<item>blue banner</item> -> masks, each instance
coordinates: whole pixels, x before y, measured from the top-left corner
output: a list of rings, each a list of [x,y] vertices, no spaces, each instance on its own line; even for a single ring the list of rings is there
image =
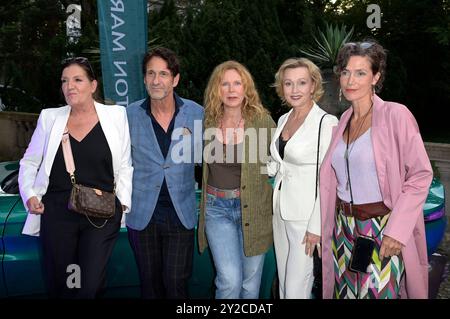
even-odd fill
[[[141,65],[143,57],[147,49],[147,0],[97,0],[98,9],[102,76],[105,101],[125,106],[146,96]]]

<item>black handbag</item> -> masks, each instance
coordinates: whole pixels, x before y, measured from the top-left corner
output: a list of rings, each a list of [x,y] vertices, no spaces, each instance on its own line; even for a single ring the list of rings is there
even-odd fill
[[[312,288],[312,292],[313,299],[322,299],[322,261],[320,257],[318,255],[318,251],[317,246],[314,250],[313,255],[313,273],[314,279]]]
[[[67,126],[62,138],[62,148],[67,172],[69,173],[72,185],[72,188],[68,204],[68,209],[75,212],[85,215],[89,222],[96,228],[101,228],[105,226],[109,218],[113,217],[115,213],[115,191],[111,192],[103,191],[95,188],[82,185],[76,183],[75,174],[74,176],[75,166]],[[90,217],[106,219],[105,220],[102,225],[97,225],[93,223]]]

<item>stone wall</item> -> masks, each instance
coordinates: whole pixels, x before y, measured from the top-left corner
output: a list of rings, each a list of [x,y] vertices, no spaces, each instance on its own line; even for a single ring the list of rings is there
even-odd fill
[[[20,159],[23,155],[27,147],[35,128],[38,117],[38,114],[15,112],[0,112],[0,161],[15,160]]]

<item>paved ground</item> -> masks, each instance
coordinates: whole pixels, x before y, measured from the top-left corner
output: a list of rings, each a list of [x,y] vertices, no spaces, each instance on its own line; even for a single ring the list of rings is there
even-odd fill
[[[447,228],[444,240],[443,240],[438,249],[437,252],[445,256],[447,256],[447,265],[446,270],[444,274],[444,280],[441,284],[438,292],[437,299],[450,299],[450,277],[449,273],[450,253],[450,225],[447,225]]]

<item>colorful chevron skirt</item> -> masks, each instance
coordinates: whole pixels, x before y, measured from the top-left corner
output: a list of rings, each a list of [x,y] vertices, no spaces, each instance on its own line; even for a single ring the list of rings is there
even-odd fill
[[[404,272],[404,264],[401,256],[394,256],[390,258],[384,258],[382,263],[379,258],[379,251],[383,235],[383,229],[389,218],[390,214],[362,221],[350,216],[345,216],[337,209],[336,214],[332,245],[334,264],[335,283],[334,298],[339,299],[395,299],[399,297],[400,285]],[[353,247],[354,239],[359,235],[363,235],[371,237],[375,239],[375,248],[372,255],[372,259],[366,273],[362,273],[350,271],[348,267]]]

